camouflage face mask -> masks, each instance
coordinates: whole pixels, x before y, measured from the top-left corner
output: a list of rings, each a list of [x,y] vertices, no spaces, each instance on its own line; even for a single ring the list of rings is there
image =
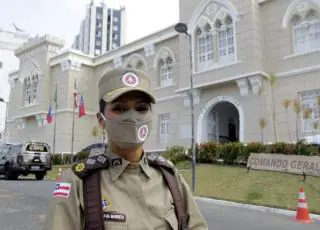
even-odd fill
[[[152,127],[152,113],[142,114],[134,110],[130,110],[123,114],[119,115],[114,119],[105,118],[105,124],[109,139],[116,145],[121,148],[126,149],[135,148],[141,145],[146,141],[150,134]]]

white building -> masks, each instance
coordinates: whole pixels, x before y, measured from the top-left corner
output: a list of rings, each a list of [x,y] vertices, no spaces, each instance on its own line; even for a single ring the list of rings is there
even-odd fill
[[[19,60],[14,54],[14,50],[28,39],[28,34],[21,32],[17,30],[13,26],[6,28],[0,28],[0,96],[6,103],[8,100],[10,87],[8,81],[8,77],[10,72],[17,70],[19,67]],[[4,102],[0,102],[0,132],[4,138],[4,134],[3,132],[5,125],[6,106]]]
[[[196,0],[192,1],[180,0],[180,21],[187,23],[192,39],[193,65],[195,96],[194,105],[195,109],[196,141],[200,143],[225,137],[229,139],[243,142],[260,141],[261,137],[260,119],[264,119],[268,124],[263,130],[264,142],[275,142],[273,126],[272,105],[276,107],[276,131],[279,141],[296,141],[296,123],[300,137],[313,134],[312,124],[320,121],[317,100],[320,95],[320,6],[318,0],[270,0],[250,1],[228,0]],[[48,36],[31,40],[14,52],[20,60],[20,67],[17,73],[10,78],[11,86],[8,126],[10,141],[17,142],[31,138],[51,144],[53,137],[53,124],[46,124],[45,119],[55,87],[58,86],[58,109],[56,113],[57,129],[56,152],[70,152],[73,109],[73,85],[76,78],[84,98],[87,115],[75,121],[75,152],[97,140],[92,134],[92,127],[97,124],[95,115],[98,110],[97,83],[104,72],[118,66],[128,66],[143,69],[151,76],[157,103],[154,107],[154,120],[152,133],[145,147],[149,151],[163,151],[167,146],[176,145],[190,146],[190,103],[187,94],[189,88],[189,61],[188,42],[185,35],[179,35],[172,26],[97,57],[88,56],[72,50],[58,54],[63,44],[59,39]],[[302,109],[310,108],[312,112],[308,119],[303,118],[301,113],[297,116],[291,105],[287,114],[282,104],[285,99],[296,100],[302,104]],[[274,98],[269,81],[270,73],[275,73],[278,77],[274,91]]]
[[[87,5],[86,15],[84,19],[82,20],[79,33],[75,38],[72,48],[81,51],[86,54],[97,56],[119,47],[123,45],[125,41],[125,8],[116,9],[110,8],[102,1],[98,4],[93,0],[91,0],[91,3]]]

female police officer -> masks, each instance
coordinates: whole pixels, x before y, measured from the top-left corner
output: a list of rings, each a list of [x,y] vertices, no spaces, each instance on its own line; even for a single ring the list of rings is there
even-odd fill
[[[178,230],[178,221],[172,194],[169,189],[160,170],[150,165],[143,150],[143,144],[150,135],[152,126],[152,105],[156,101],[151,92],[150,78],[141,70],[127,68],[117,68],[103,75],[99,83],[99,103],[100,111],[97,115],[100,125],[107,130],[108,138],[108,148],[105,153],[111,161],[110,167],[100,171],[101,201],[105,229],[163,230],[168,229]],[[73,171],[67,170],[63,174],[60,182],[53,193],[53,201],[50,208],[51,212],[47,216],[45,226],[47,230],[77,229],[81,230],[85,228],[83,184]],[[176,174],[189,217],[187,223],[186,229],[199,230],[208,229],[205,221],[201,214],[186,182],[176,170]],[[81,167],[76,167],[76,171],[82,171]]]

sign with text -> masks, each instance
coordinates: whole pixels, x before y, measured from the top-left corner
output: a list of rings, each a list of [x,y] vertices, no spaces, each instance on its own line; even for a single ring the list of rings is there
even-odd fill
[[[295,174],[301,174],[305,173],[306,175],[315,176],[320,176],[320,156],[300,156],[294,155],[272,154],[261,154],[251,153],[249,158],[247,162],[247,167],[250,167],[251,169],[264,170],[272,171],[285,172]]]
[[[26,151],[37,152],[48,152],[48,149],[46,145],[42,144],[28,144],[26,147]]]

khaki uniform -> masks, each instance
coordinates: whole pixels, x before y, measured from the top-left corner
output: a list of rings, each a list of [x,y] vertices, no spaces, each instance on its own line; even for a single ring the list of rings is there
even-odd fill
[[[111,164],[109,168],[100,171],[101,189],[101,205],[103,205],[104,224],[106,230],[126,229],[137,230],[157,230],[178,229],[178,221],[176,216],[171,193],[160,170],[150,166],[144,155],[139,163],[132,164],[109,151],[108,154]],[[53,199],[45,225],[45,230],[80,230],[84,229],[85,221],[84,217],[83,182],[71,170],[67,170],[62,174],[61,183],[55,190]],[[119,67],[105,74],[101,79],[98,86],[99,98],[109,103],[125,93],[132,91],[139,91],[146,94],[150,97],[152,104],[156,101],[151,91],[151,82],[149,77],[145,72],[134,69]],[[186,201],[188,213],[190,215],[188,226],[190,230],[204,230],[208,229],[205,221],[200,212],[187,184],[181,175],[177,172],[177,176],[183,197]],[[144,123],[140,121],[141,125],[136,127],[137,131],[122,129],[114,122],[112,121],[105,125],[107,129],[116,124],[115,128],[110,131],[114,139],[120,141],[137,138],[141,141],[146,141],[149,132],[149,125],[150,121]],[[140,115],[141,120],[146,119],[143,115]],[[144,129],[144,132],[138,131]]]
[[[101,202],[103,206],[105,228],[108,230],[124,229],[143,230],[161,230],[178,229],[178,223],[174,209],[172,196],[168,188],[160,171],[150,166],[144,156],[138,164],[132,164],[125,160],[118,157],[112,153],[107,153],[113,162],[118,162],[112,164],[109,169],[101,170]],[[54,197],[46,221],[44,230],[84,230],[83,199],[82,181],[70,170],[65,170],[62,175],[61,182],[67,182],[71,183],[71,189],[68,197]],[[190,230],[204,230],[208,229],[207,225],[199,210],[192,194],[187,184],[182,176],[177,171],[177,174],[182,193],[187,203],[188,213],[190,217],[188,226]]]

